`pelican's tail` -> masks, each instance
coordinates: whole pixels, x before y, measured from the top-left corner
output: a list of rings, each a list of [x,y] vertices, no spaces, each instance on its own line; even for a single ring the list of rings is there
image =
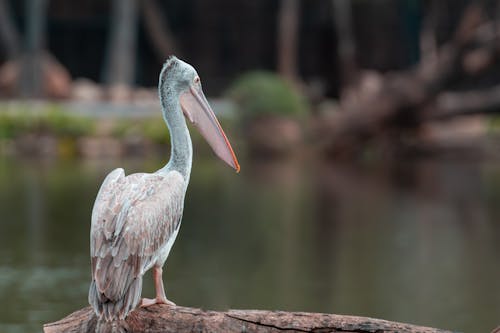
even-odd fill
[[[95,280],[92,281],[90,286],[88,299],[90,304],[93,308],[100,322],[111,322],[124,320],[130,312],[136,308],[140,301],[142,286],[142,275],[133,279],[124,293],[119,297],[108,296],[104,293],[99,292],[96,285]]]

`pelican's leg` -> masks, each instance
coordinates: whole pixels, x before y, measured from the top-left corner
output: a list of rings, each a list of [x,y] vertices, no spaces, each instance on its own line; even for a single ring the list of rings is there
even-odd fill
[[[153,277],[155,285],[156,295],[155,299],[150,299],[142,298],[140,306],[145,307],[155,304],[167,304],[173,306],[176,304],[167,299],[165,294],[162,276],[162,268],[158,266],[153,266]]]
[[[156,299],[157,303],[165,304],[169,304],[170,305],[175,306],[175,303],[172,302],[166,298],[163,281],[162,276],[162,267],[156,265],[153,269],[153,274],[155,285],[156,295]]]

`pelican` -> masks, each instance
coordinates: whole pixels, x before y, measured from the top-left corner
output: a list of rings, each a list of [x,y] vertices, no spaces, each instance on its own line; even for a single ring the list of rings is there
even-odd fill
[[[204,95],[199,76],[193,67],[172,55],[164,64],[159,77],[159,95],[163,117],[169,130],[171,139],[171,153],[169,161],[164,167],[153,173],[137,173],[126,176],[122,168],[117,168],[107,175],[101,186],[94,203],[91,220],[90,245],[92,278],[88,299],[98,317],[106,322],[125,319],[128,314],[138,306],[149,306],[155,304],[174,304],[166,298],[162,277],[162,269],[180,228],[183,210],[185,193],[189,182],[192,163],[192,144],[185,118],[195,125],[212,148],[217,156],[238,172],[240,167],[232,148],[225,134]],[[143,274],[152,268],[156,295],[155,299],[141,299]]]

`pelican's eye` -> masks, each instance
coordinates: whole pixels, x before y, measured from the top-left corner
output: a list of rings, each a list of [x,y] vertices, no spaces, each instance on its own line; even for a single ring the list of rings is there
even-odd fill
[[[193,81],[195,85],[196,84],[199,84],[200,83],[200,79],[199,76],[196,76]]]

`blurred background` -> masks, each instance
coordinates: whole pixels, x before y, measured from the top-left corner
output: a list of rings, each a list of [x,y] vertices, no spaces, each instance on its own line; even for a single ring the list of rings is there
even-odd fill
[[[153,172],[169,161],[169,135],[161,117],[156,84],[163,62],[171,53],[194,65],[202,80],[205,92],[234,147],[242,168],[239,175],[221,163],[193,130],[195,156],[191,180],[186,199],[182,229],[164,270],[167,294],[176,304],[211,309],[247,308],[321,312],[369,316],[466,332],[489,332],[499,324],[500,165],[500,1],[432,0],[181,0],[0,0],[0,332],[39,332],[44,322],[54,321],[86,305],[90,278],[89,249],[90,214],[96,193],[107,172],[121,166],[128,172]],[[146,278],[144,295],[153,295],[152,282]]]

